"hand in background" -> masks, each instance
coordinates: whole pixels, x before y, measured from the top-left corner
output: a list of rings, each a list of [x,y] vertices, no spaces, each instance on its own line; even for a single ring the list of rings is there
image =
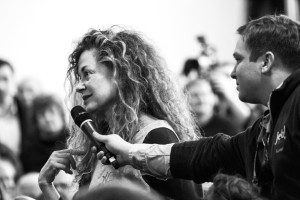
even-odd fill
[[[229,79],[230,77],[220,72],[215,72],[210,75],[212,84],[215,91],[221,98],[219,103],[220,113],[224,115],[227,118],[226,113],[221,113],[228,110],[229,109],[231,112],[231,120],[235,121],[240,130],[243,130],[243,127],[246,122],[249,118],[251,114],[251,110],[248,105],[240,100],[239,97],[238,91],[236,89],[236,85],[233,80]]]

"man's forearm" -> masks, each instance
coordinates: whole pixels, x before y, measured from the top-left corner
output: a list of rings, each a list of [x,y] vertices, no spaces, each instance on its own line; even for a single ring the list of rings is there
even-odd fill
[[[170,157],[171,149],[174,144],[159,145],[157,144],[134,144],[129,153],[129,157],[130,165],[144,173],[149,175],[154,176],[160,179],[165,179],[170,178],[172,177],[170,171]]]

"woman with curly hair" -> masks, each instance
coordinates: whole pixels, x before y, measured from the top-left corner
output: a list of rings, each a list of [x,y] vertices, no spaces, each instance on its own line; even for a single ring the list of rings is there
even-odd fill
[[[71,84],[69,95],[72,106],[83,105],[92,116],[99,134],[117,134],[130,143],[154,143],[165,144],[197,139],[198,135],[194,121],[188,109],[185,97],[175,82],[170,76],[160,57],[156,53],[153,47],[139,34],[133,31],[123,30],[116,26],[104,31],[94,30],[88,31],[83,37],[69,57],[70,66],[67,73],[67,78]],[[116,170],[111,165],[103,165],[92,151],[92,144],[76,125],[72,122],[70,136],[68,140],[68,149],[54,152],[40,172],[39,183],[46,199],[58,199],[52,184],[58,170],[63,170],[69,173],[74,173],[80,186],[97,187],[109,182],[119,181],[125,179],[137,182],[149,189],[154,189],[163,195],[176,199],[194,199],[199,198],[194,187],[199,187],[190,182],[176,179],[165,181],[160,180],[144,175],[130,166],[122,167]]]

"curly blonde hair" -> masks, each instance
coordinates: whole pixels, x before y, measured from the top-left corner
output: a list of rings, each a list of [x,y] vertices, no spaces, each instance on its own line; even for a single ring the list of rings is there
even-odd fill
[[[181,141],[194,140],[198,135],[194,120],[189,110],[185,95],[175,81],[171,79],[170,72],[163,64],[162,60],[157,54],[153,47],[144,40],[139,33],[133,31],[121,29],[115,26],[103,31],[92,29],[85,34],[69,57],[70,66],[67,73],[67,78],[70,82],[70,86],[69,96],[74,105],[80,104],[80,100],[76,94],[75,87],[79,83],[78,68],[78,62],[81,54],[87,50],[95,50],[97,62],[104,64],[113,71],[113,75],[117,90],[117,102],[111,109],[112,116],[106,121],[109,125],[109,134],[117,134],[127,141],[131,143],[139,123],[139,114],[145,113],[159,119],[166,120],[173,128]],[[78,174],[89,174],[93,169],[95,160],[90,151],[90,144],[88,140],[72,122],[71,133],[68,142],[69,148],[82,148],[87,152],[85,156],[80,157],[77,169]],[[93,114],[96,125],[99,129],[99,133],[106,134],[101,126],[102,120],[97,118],[97,114]]]

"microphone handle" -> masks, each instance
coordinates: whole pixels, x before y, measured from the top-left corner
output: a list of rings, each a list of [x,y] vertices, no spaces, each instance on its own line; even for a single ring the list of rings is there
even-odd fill
[[[109,152],[105,146],[105,144],[97,141],[95,139],[92,135],[92,134],[95,130],[94,125],[93,127],[92,121],[86,122],[86,121],[82,123],[80,127],[82,130],[87,136],[93,144],[95,146],[96,146],[98,152],[101,151],[103,151],[105,156],[107,157],[110,164],[116,169],[120,168],[119,167],[119,164],[117,160],[116,161],[116,157],[113,153]]]

